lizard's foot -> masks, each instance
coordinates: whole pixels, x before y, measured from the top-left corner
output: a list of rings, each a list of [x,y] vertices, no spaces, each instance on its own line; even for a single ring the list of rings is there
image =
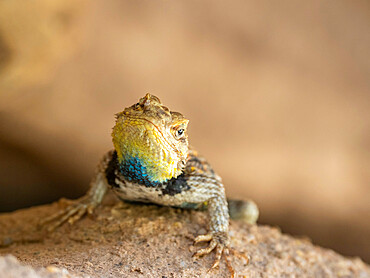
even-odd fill
[[[87,214],[92,214],[95,208],[98,204],[92,200],[89,196],[84,196],[81,198],[76,200],[72,200],[60,199],[59,204],[68,205],[57,212],[41,221],[39,224],[40,227],[45,228],[48,232],[52,231],[59,226],[68,221],[71,225],[72,224],[81,218],[84,214],[89,213]]]
[[[230,259],[230,251],[234,255],[238,256],[246,260],[247,265],[249,262],[249,258],[245,255],[234,250],[229,247],[229,239],[227,234],[221,233],[210,233],[205,235],[201,235],[195,238],[194,244],[201,242],[210,242],[208,247],[198,250],[193,256],[199,257],[205,255],[209,254],[211,252],[216,248],[216,254],[214,262],[208,272],[218,267],[221,259],[223,254],[224,255],[227,267],[230,272],[231,277],[235,277],[235,271],[231,264]]]

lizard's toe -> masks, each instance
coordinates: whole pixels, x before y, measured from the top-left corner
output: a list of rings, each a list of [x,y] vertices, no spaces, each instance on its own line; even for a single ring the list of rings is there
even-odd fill
[[[211,241],[208,247],[198,250],[193,256],[198,257],[208,254],[213,251],[216,247],[217,246],[217,242],[215,240],[211,240]],[[204,239],[203,241],[205,241]],[[199,240],[198,242],[200,242]]]
[[[88,213],[92,213],[96,205],[92,203],[89,199],[84,198],[74,201],[68,201],[69,205],[50,216],[39,222],[39,228],[43,228],[50,232],[54,230],[59,226],[68,221],[71,225],[72,224],[81,218],[84,214]],[[66,203],[62,199],[61,202]]]
[[[223,254],[226,263],[229,273],[230,271],[230,277],[235,277],[236,273],[231,263],[231,257],[229,251],[230,250],[228,247],[219,245],[218,247],[217,245],[216,252],[214,262],[213,264],[207,272],[209,272],[218,267],[220,263]]]
[[[213,265],[211,267],[208,271],[208,272],[218,267],[223,253],[225,249],[225,247],[221,246],[217,246],[216,251],[216,253]]]
[[[209,241],[208,247],[198,250],[193,256],[199,257],[210,253],[216,249],[214,262],[208,271],[209,272],[218,267],[223,256],[225,260],[227,267],[231,275],[231,277],[235,277],[236,273],[231,263],[231,257],[230,253],[241,258],[245,260],[248,265],[250,259],[246,255],[239,252],[229,247],[229,242],[228,237],[223,234],[214,234],[210,233],[205,235],[201,235],[195,238],[194,243]]]
[[[198,236],[194,239],[194,243],[193,243],[194,245],[200,242],[207,242],[212,240],[213,236],[210,232],[209,234],[204,235],[200,235]]]

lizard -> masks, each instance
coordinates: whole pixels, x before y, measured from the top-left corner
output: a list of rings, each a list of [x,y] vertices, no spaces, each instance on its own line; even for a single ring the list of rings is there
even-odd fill
[[[151,94],[147,94],[135,104],[126,108],[121,112],[116,114],[116,122],[111,135],[114,147],[104,155],[97,167],[96,173],[90,184],[88,192],[80,198],[71,202],[68,206],[43,220],[41,224],[50,232],[65,222],[72,224],[86,214],[92,214],[94,210],[102,201],[104,196],[110,187],[121,200],[139,202],[190,209],[200,209],[207,210],[209,218],[209,232],[204,235],[199,235],[195,238],[194,243],[209,242],[208,246],[195,252],[194,256],[199,257],[210,253],[215,249],[215,258],[210,270],[218,266],[223,254],[228,268],[233,277],[235,273],[230,263],[230,251],[235,252],[230,248],[229,225],[229,212],[232,217],[254,224],[258,217],[258,209],[253,201],[227,201],[225,193],[225,189],[221,179],[216,173],[211,166],[188,142],[187,126],[189,121],[181,113],[172,111],[161,103],[159,98]],[[248,262],[249,258],[244,256]]]

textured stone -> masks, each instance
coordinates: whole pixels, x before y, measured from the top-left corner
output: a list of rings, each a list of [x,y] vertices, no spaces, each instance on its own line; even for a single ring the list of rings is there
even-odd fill
[[[86,217],[72,226],[65,224],[54,232],[48,235],[37,228],[37,221],[57,210],[58,204],[36,207],[0,215],[0,255],[11,254],[30,267],[21,266],[13,257],[0,257],[0,273],[16,273],[12,275],[0,277],[71,277],[128,277],[228,277],[229,273],[223,261],[218,271],[207,272],[213,260],[213,254],[199,259],[192,258],[192,254],[198,247],[192,245],[192,239],[206,228],[207,218],[206,213],[193,211],[139,204],[129,204],[118,202],[114,196],[110,195],[92,217]],[[346,258],[330,250],[313,245],[308,239],[298,239],[281,233],[279,229],[266,226],[254,226],[235,221],[231,221],[231,243],[235,249],[249,255],[251,259],[249,266],[241,259],[234,257],[232,264],[240,277],[284,277],[370,277],[370,268],[358,258]],[[47,272],[53,271],[53,276],[44,276],[52,274]],[[20,269],[26,274],[19,274]]]

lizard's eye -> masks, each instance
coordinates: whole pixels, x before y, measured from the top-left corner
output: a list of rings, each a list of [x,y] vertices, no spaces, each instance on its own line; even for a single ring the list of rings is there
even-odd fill
[[[175,131],[175,137],[176,139],[180,139],[184,136],[185,132],[185,129],[181,128]]]

